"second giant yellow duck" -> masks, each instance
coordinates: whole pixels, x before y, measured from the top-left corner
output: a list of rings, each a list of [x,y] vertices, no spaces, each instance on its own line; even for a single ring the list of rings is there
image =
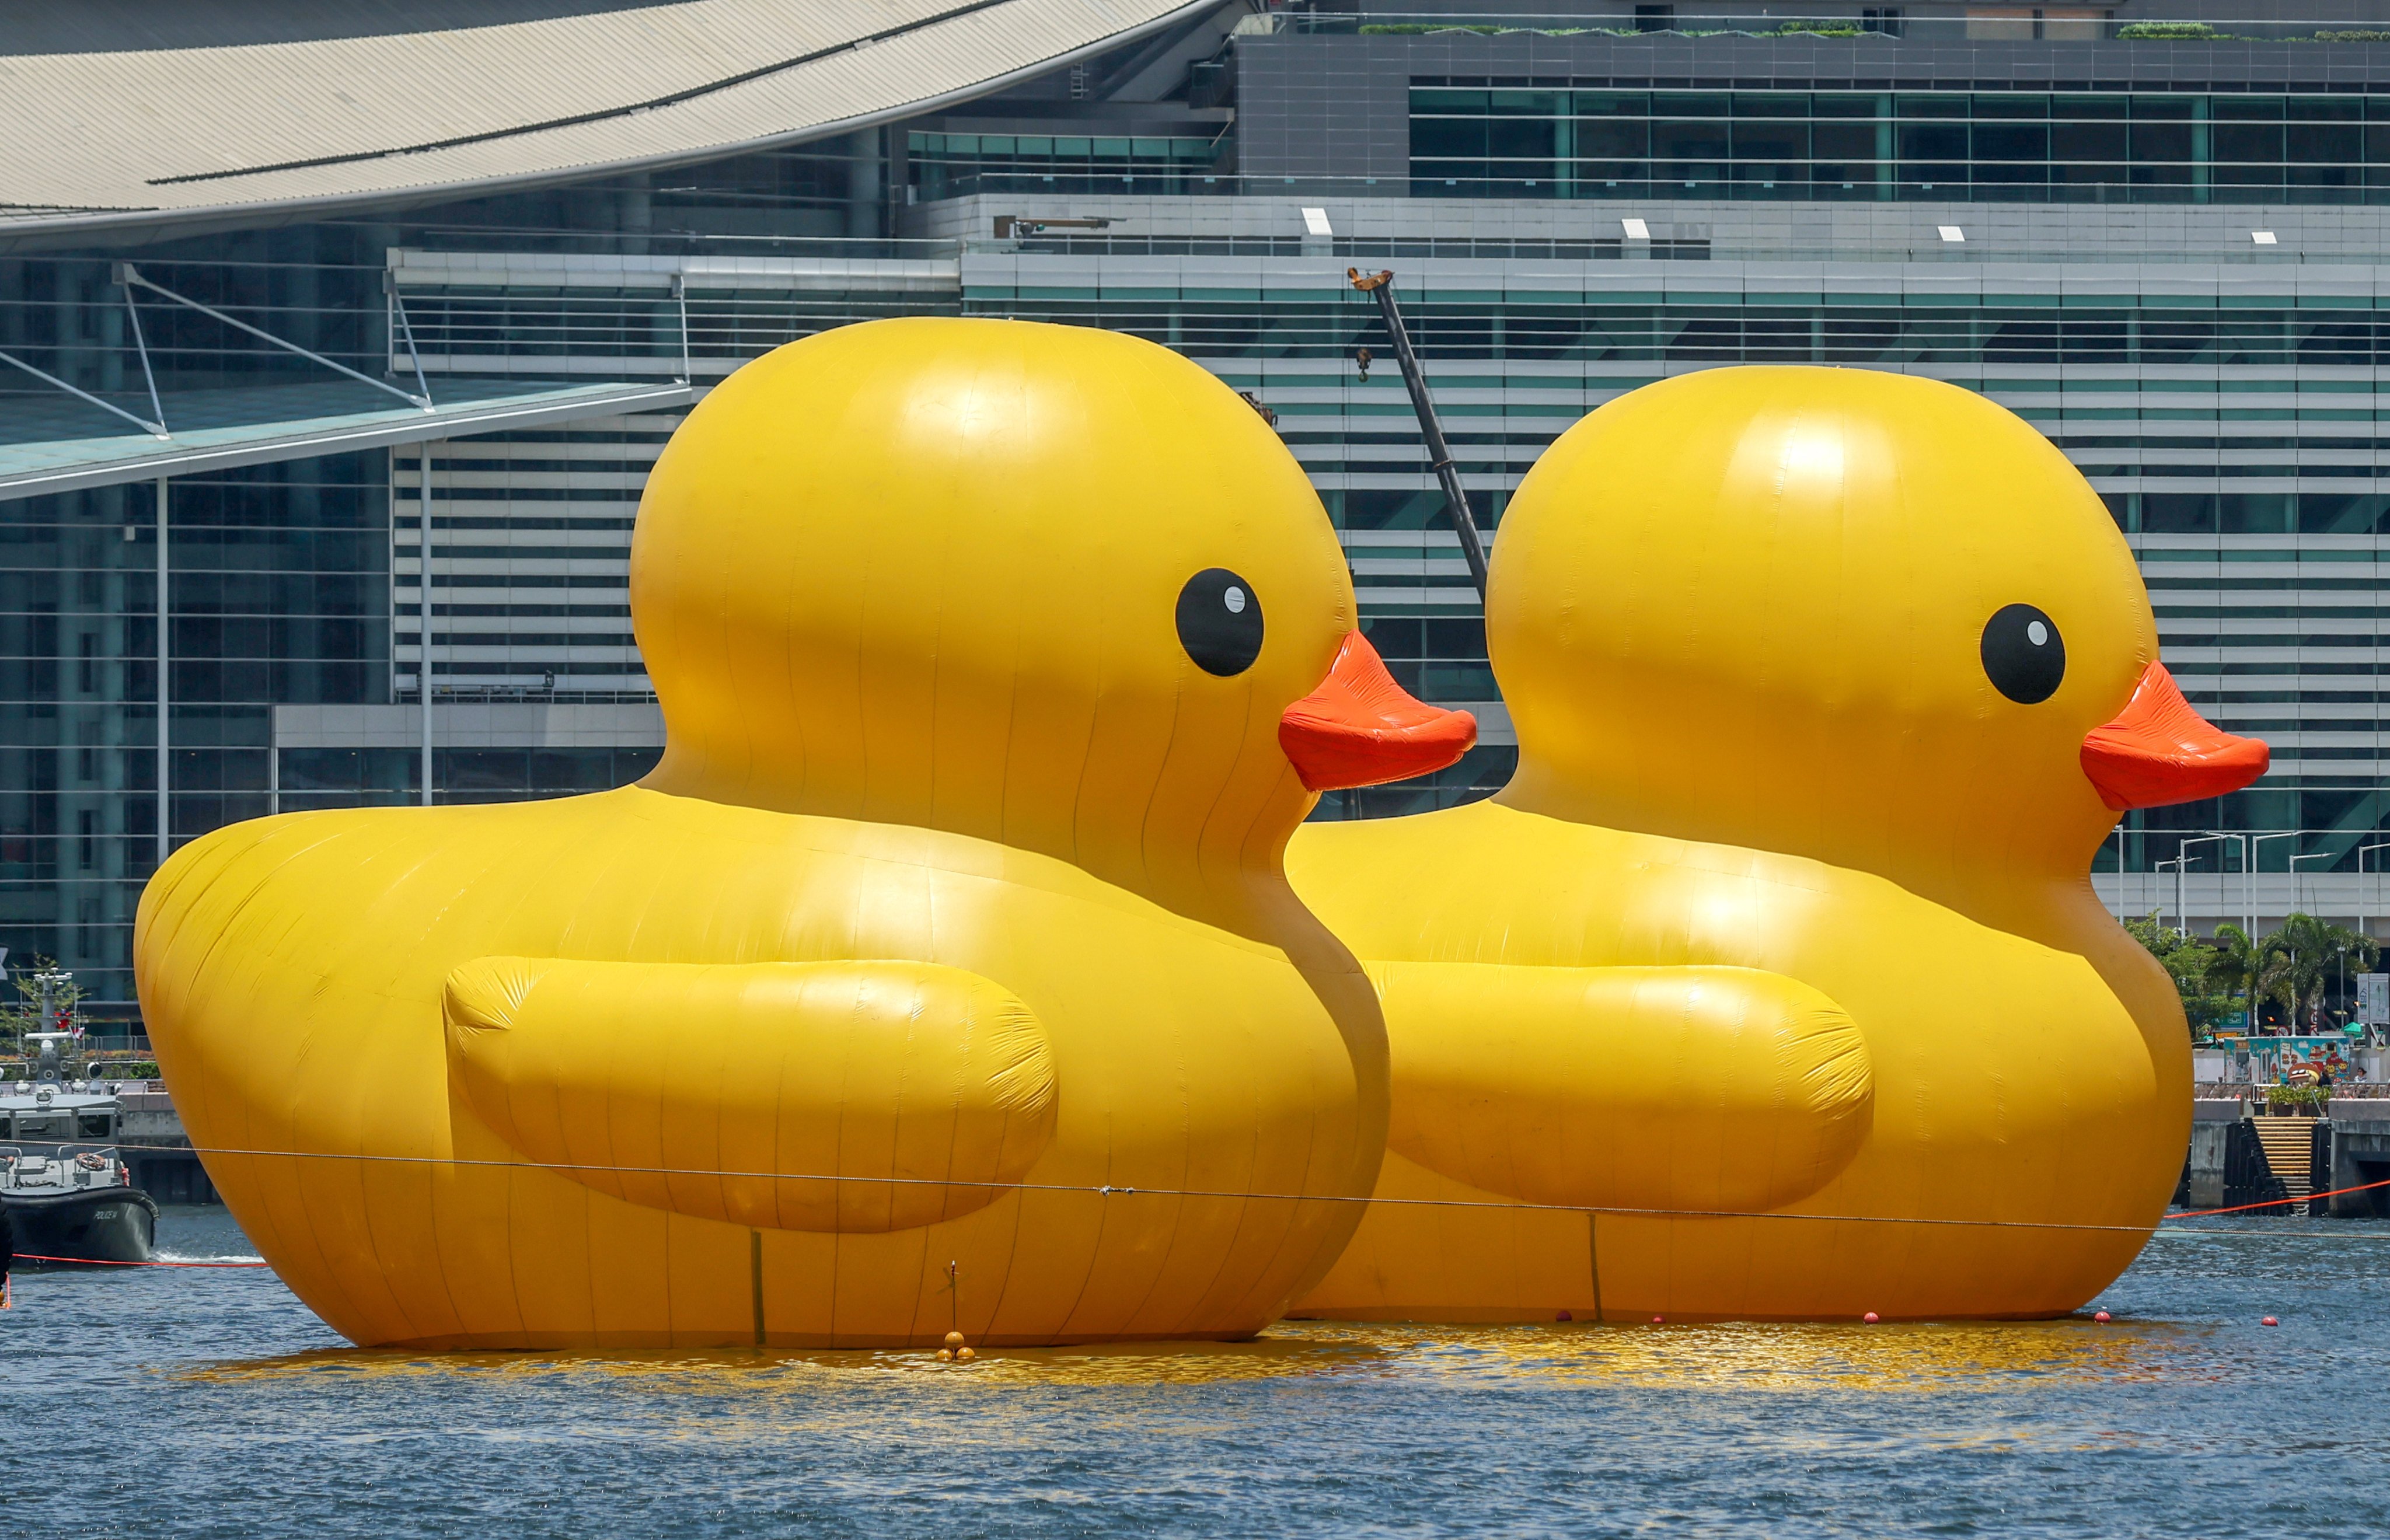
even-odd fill
[[[2030,425],[1951,385],[1870,372],[1785,367],[1712,370],[1647,387],[1597,411],[1558,441],[1525,480],[1503,520],[1486,610],[1490,654],[1519,737],[1518,774],[1491,802],[1403,819],[1306,826],[1288,854],[1295,888],[1366,963],[1381,991],[1392,1047],[1394,1102],[1387,1161],[1368,1220],[1300,1315],[1446,1320],[2037,1315],[2073,1310],[2123,1270],[2162,1213],[2187,1145],[2190,1049],[2170,981],[2101,907],[2087,870],[2120,809],[2220,795],[2263,773],[2267,750],[2200,720],[2159,662],[2152,617],[2130,551],[2083,477]]]
[[[1277,1316],[1338,1255],[1375,1177],[1386,1111],[1383,1026],[1358,968],[1291,895],[1278,859],[1317,789],[1409,776],[1457,758],[1474,725],[1401,697],[1354,629],[1354,597],[1333,532],[1294,460],[1245,402],[1161,347],[1094,330],[958,319],[854,326],[778,350],[716,387],[665,447],[646,492],[631,553],[633,617],[667,723],[666,755],[641,785],[545,803],[302,813],[224,828],[178,851],[144,893],[135,952],[142,1005],[179,1110],[242,1229],[304,1301],[356,1342],[431,1345],[921,1345],[1249,1334]]]

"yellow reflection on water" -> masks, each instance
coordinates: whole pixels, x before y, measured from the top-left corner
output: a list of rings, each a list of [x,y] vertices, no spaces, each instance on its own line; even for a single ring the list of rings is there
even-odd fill
[[[1831,1326],[1755,1323],[1555,1331],[1539,1343],[1532,1336],[1482,1343],[1482,1350],[1505,1354],[1507,1372],[1517,1376],[1656,1389],[1715,1389],[1807,1392],[1826,1390],[1902,1392],[2014,1387],[2021,1380],[2062,1383],[2172,1380],[2208,1373],[2185,1334],[2163,1324],[2095,1324],[2067,1321],[1940,1325]]]
[[[2063,1384],[2216,1379],[2224,1374],[2194,1332],[2161,1322],[2071,1321],[1860,1326],[1745,1323],[1664,1326],[1436,1327],[1284,1321],[1248,1343],[1177,1342],[987,1351],[970,1363],[940,1363],[928,1352],[799,1352],[781,1350],[430,1353],[354,1349],[211,1364],[179,1371],[176,1379],[215,1381],[497,1377],[510,1380],[578,1376],[701,1396],[900,1384],[916,1392],[983,1387],[1194,1386],[1276,1380],[1388,1380],[1659,1389],[1908,1393],[2017,1387],[2022,1380]]]

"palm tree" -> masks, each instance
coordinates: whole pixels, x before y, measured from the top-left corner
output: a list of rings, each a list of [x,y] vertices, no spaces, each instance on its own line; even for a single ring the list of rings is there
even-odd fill
[[[2271,956],[2261,943],[2253,941],[2242,927],[2226,922],[2217,927],[2212,943],[2216,954],[2210,963],[2209,986],[2243,1003],[2252,1030],[2255,1027],[2256,1002],[2270,989],[2272,981],[2266,976]]]
[[[2274,967],[2262,969],[2252,995],[2269,995],[2281,1003],[2295,1031],[2302,1023],[2311,1029],[2319,1027],[2327,996],[2344,957],[2360,972],[2371,968],[2380,949],[2369,936],[2295,911],[2285,918],[2284,924],[2257,943],[2262,953],[2278,961]]]

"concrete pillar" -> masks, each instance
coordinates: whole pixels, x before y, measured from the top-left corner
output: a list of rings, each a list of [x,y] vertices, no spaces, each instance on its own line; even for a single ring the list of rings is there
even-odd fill
[[[2338,1097],[2332,1105],[2330,1181],[2327,1190],[2334,1191],[2390,1178],[2390,1100],[2360,1099]],[[2327,1200],[2327,1213],[2335,1218],[2371,1217],[2390,1213],[2390,1187],[2345,1194]]]
[[[881,133],[877,129],[861,131],[847,136],[844,141],[849,165],[846,236],[853,239],[880,239],[883,235],[884,186]]]
[[[2224,1207],[2227,1155],[2231,1129],[2240,1119],[2242,1105],[2236,1098],[2195,1101],[2182,1199],[2185,1206],[2195,1210]]]
[[[625,178],[625,184],[618,195],[618,225],[621,251],[626,255],[646,255],[649,252],[652,228],[652,199],[650,173],[636,173]]]

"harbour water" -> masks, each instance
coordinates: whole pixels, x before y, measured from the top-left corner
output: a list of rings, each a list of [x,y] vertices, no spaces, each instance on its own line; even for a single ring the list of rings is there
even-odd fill
[[[2115,1320],[1956,1326],[1416,1328],[1280,1327],[1253,1344],[1004,1354],[949,1367],[920,1354],[419,1354],[348,1349],[264,1270],[175,1270],[24,1277],[0,1326],[0,1510],[9,1533],[32,1535],[734,1535],[815,1533],[952,1535],[1539,1534],[2380,1536],[2390,1527],[2390,1224],[2238,1217],[2173,1223],[2101,1302]],[[159,1226],[162,1254],[193,1260],[249,1254],[223,1209],[173,1208]]]

